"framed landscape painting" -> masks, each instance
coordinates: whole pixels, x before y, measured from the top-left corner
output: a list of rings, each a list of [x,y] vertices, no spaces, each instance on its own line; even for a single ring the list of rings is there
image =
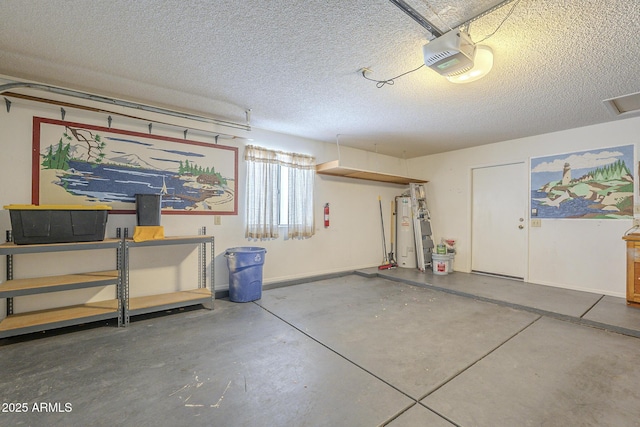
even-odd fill
[[[194,214],[237,215],[237,174],[238,148],[200,142],[50,119],[34,117],[33,123],[32,192],[32,203],[37,205],[52,204],[75,205],[111,205],[113,213],[135,213],[135,194],[161,194],[162,214]]]
[[[634,196],[634,145],[627,145],[574,152],[565,154],[541,157],[531,159],[531,218],[611,219],[629,219],[633,218]]]

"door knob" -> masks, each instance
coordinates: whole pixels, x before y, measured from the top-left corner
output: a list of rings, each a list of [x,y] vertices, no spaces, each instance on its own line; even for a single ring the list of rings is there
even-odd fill
[[[525,227],[523,225],[518,225],[520,226],[517,228],[522,229]]]

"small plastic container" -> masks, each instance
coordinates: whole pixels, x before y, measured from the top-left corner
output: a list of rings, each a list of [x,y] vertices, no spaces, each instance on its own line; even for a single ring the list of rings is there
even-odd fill
[[[26,244],[39,244],[100,241],[104,240],[108,212],[112,207],[105,205],[21,205],[11,204],[3,208],[9,210],[12,229],[12,236],[15,243],[19,245]]]
[[[446,254],[443,255],[434,253],[432,255],[432,261],[433,273],[437,275],[444,275],[448,274],[449,270],[449,256]]]

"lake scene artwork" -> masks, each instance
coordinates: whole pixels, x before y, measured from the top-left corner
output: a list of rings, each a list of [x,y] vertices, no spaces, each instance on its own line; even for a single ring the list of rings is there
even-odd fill
[[[634,194],[634,178],[633,174],[634,150],[633,144],[615,147],[575,152],[566,154],[534,158],[531,159],[531,218],[626,219],[633,218]]]
[[[113,207],[113,213],[135,212],[135,194],[161,194],[162,213],[189,214],[237,214],[237,148],[141,133],[41,118],[34,118],[34,177],[33,204],[107,204]]]

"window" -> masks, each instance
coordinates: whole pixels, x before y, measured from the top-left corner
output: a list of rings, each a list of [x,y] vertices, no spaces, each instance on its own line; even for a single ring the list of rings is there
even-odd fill
[[[252,239],[270,239],[279,237],[278,225],[286,226],[288,238],[296,238],[300,239],[311,237],[315,232],[313,210],[313,191],[315,172],[315,159],[310,156],[300,154],[275,151],[253,146],[247,146],[245,150],[245,159],[247,163],[247,179],[246,192],[247,200],[245,237]]]

